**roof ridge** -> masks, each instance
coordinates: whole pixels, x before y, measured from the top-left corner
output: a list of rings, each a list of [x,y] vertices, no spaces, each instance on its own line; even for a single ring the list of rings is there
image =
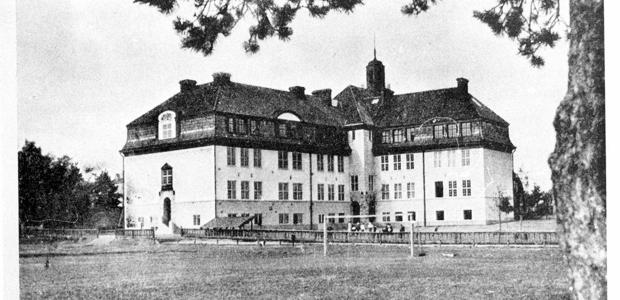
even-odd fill
[[[435,92],[452,90],[459,89],[456,87],[450,87],[452,88],[447,88],[430,90],[415,92],[408,93],[402,94],[396,94],[393,96],[404,96],[418,94],[432,93]]]

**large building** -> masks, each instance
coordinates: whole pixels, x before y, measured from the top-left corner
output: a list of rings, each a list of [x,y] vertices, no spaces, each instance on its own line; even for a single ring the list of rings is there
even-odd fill
[[[308,95],[303,87],[296,86],[284,91],[232,82],[228,73],[215,73],[212,82],[199,85],[194,80],[182,80],[178,93],[127,125],[127,141],[123,149],[125,226],[129,228],[170,227],[197,228],[216,218],[254,216],[254,226],[262,228],[321,229],[327,216],[350,215],[377,215],[370,220],[380,226],[386,223],[397,224],[414,220],[423,225],[487,224],[497,219],[497,195],[512,197],[513,145],[509,138],[508,123],[468,93],[468,79],[457,78],[457,87],[398,95],[385,86],[385,68],[376,58],[367,65],[367,88],[349,86],[333,98],[330,89],[317,90]],[[327,218],[335,227],[348,220]]]

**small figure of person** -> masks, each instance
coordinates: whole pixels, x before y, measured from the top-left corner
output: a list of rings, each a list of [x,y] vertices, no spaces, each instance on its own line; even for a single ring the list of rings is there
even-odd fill
[[[400,230],[399,228],[399,232],[402,232],[400,233],[405,232],[405,227],[401,225]]]
[[[366,230],[365,225],[362,223],[360,226],[360,231],[363,232]]]
[[[373,224],[371,223],[373,222],[369,222],[367,227],[369,232],[374,232],[375,229]]]
[[[393,232],[393,228],[392,228],[391,224],[387,224],[387,231],[388,233],[392,233]]]

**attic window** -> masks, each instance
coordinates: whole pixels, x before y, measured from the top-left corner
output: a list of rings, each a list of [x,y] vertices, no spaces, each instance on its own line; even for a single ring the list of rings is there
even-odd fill
[[[281,113],[277,118],[277,119],[284,120],[300,122],[301,121],[299,117],[294,114],[290,113]]]
[[[158,119],[159,121],[159,139],[168,139],[176,137],[176,114],[171,111],[166,111],[159,115]]]

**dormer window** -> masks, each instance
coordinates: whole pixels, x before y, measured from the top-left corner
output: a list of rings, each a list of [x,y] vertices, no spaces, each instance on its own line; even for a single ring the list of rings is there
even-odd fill
[[[163,190],[173,190],[173,186],[172,167],[166,163],[161,169],[162,189]]]
[[[176,114],[171,111],[167,111],[159,115],[159,139],[168,139],[176,137]]]

